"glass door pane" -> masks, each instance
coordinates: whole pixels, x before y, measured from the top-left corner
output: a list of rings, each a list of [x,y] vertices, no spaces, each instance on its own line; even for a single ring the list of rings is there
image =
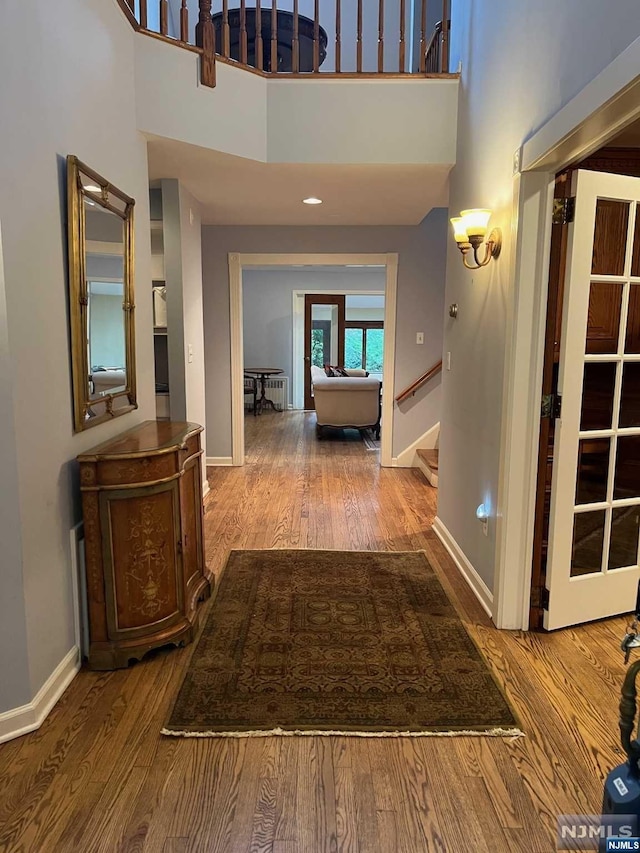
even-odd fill
[[[364,340],[363,329],[359,328],[347,328],[345,331],[345,368],[354,369],[361,369],[364,367],[363,362],[363,348]]]
[[[329,304],[312,304],[311,309],[311,364],[320,367],[326,364],[337,365],[338,359],[338,306]]]
[[[587,574],[597,573],[601,571],[602,556],[605,531],[605,509],[591,512],[579,513],[575,515],[571,566],[571,578]]]
[[[640,508],[638,505],[613,509],[612,514],[611,544],[609,554],[609,569],[621,568],[636,565],[638,557],[639,521]]]
[[[330,329],[315,323],[311,333],[311,363],[315,366],[322,367],[325,363],[329,363],[330,357]]]
[[[372,373],[382,373],[383,365],[384,337],[384,329],[366,329],[366,370]]]

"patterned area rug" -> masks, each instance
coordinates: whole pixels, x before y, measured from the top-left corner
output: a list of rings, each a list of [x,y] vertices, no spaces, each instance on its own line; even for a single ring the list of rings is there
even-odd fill
[[[209,616],[163,733],[180,736],[263,736],[273,734],[340,734],[366,736],[413,736],[429,734],[519,735],[516,717],[444,591],[424,553],[358,552],[299,550],[231,551]]]

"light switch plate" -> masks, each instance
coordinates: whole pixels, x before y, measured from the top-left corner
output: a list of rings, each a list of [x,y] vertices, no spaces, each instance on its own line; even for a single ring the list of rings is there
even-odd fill
[[[417,332],[416,335],[416,344],[424,344],[424,333],[422,332]]]

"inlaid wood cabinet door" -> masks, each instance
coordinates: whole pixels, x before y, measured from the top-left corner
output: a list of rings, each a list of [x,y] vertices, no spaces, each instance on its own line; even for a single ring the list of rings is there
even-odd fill
[[[180,512],[177,483],[173,481],[166,485],[157,487],[133,498],[128,490],[102,492],[101,497],[102,529],[108,533],[104,538],[105,592],[108,605],[108,626],[111,638],[139,636],[153,626],[157,629],[168,627],[181,620],[184,607],[184,586],[182,560],[180,552]]]
[[[112,669],[127,666],[131,660],[140,660],[149,650],[168,644],[182,644],[192,641],[198,622],[198,603],[210,595],[211,581],[204,558],[200,425],[187,423],[148,421],[122,435],[79,456],[84,519],[86,572],[89,624],[89,665],[95,669]]]
[[[202,503],[202,488],[200,478],[200,459],[186,467],[180,482],[180,493],[182,528],[182,548],[186,589],[188,596],[192,589],[193,585],[201,575],[203,570],[202,561],[202,548],[198,546],[202,539],[202,514],[198,510]]]

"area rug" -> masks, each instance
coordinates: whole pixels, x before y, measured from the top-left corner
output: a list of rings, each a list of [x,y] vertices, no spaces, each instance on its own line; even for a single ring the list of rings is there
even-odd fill
[[[162,734],[193,737],[293,735],[414,736],[431,735],[521,735],[515,715],[461,621],[423,552],[359,552],[300,550],[232,551],[218,586],[212,608]]]

